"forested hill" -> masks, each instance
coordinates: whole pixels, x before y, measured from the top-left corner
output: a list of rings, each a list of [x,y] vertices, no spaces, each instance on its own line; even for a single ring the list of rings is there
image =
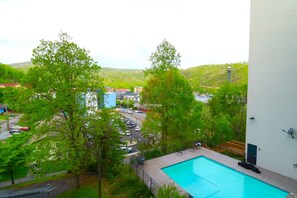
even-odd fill
[[[246,63],[234,63],[232,64],[224,64],[208,65],[198,66],[190,68],[183,70],[181,70],[181,72],[186,78],[192,86],[194,90],[198,90],[202,87],[214,88],[219,87],[225,82],[227,81],[227,69],[229,66],[232,68],[231,73],[231,79],[232,83],[241,85],[246,84],[247,84],[248,78],[248,64]]]
[[[181,69],[181,72],[186,78],[192,86],[195,91],[200,91],[206,88],[213,88],[220,87],[223,83],[227,81],[227,69],[230,65],[232,67],[231,78],[233,83],[238,84],[247,84],[248,72],[248,63],[233,63],[231,64],[224,64],[208,65],[198,66],[186,69]],[[100,76],[104,78],[104,85],[108,86],[120,88],[132,88],[136,86],[140,86],[144,85],[145,77],[142,70],[130,69],[122,69],[108,68],[102,67],[100,72]],[[26,63],[12,64],[11,66],[17,69],[24,71],[33,66],[30,61]]]
[[[121,69],[109,68],[105,68],[103,67],[100,72],[100,77],[101,75],[104,79],[104,83],[105,85],[117,88],[132,88],[136,86],[141,86],[143,85],[145,81],[145,77],[143,71],[144,70],[128,69]]]
[[[24,75],[24,73],[23,72],[13,68],[7,65],[3,64],[0,63],[0,83],[19,83]]]

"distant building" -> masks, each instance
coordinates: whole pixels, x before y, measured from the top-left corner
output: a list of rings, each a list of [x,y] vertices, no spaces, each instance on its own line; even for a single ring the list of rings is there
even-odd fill
[[[116,88],[115,87],[114,92],[119,93],[126,93],[124,92],[130,91],[130,89],[122,88]]]
[[[4,88],[9,87],[19,88],[20,86],[20,84],[18,83],[3,83],[5,84],[0,84],[0,88]]]
[[[134,93],[138,93],[142,92],[143,87],[142,86],[138,86],[134,88]]]
[[[98,109],[98,96],[97,98],[98,93],[94,92],[91,92],[89,89],[87,93],[86,92],[84,99],[85,97],[85,104],[88,109],[87,112],[90,115],[95,114],[95,113]]]
[[[210,94],[201,94],[197,92],[192,93],[194,94],[195,100],[200,101],[204,103],[208,103],[208,102],[212,97],[212,95]]]
[[[107,108],[112,108],[116,106],[116,93],[114,92],[107,92],[102,95],[102,92],[99,90],[98,89],[95,93],[89,90],[83,95],[84,101],[85,99],[85,104],[88,109],[88,113],[90,114],[94,114],[95,111],[104,107]]]
[[[124,93],[123,96],[124,98],[122,99],[132,100],[136,102],[139,102],[140,100],[140,95],[137,93],[132,92],[128,91]]]
[[[115,89],[112,87],[107,86],[106,88],[105,86],[106,92],[115,92]]]
[[[108,108],[112,108],[116,106],[116,93],[114,92],[108,92],[104,94],[104,107]]]
[[[297,85],[297,19],[297,0],[251,0],[250,35],[250,40],[248,82],[248,99],[247,106],[246,157],[247,161],[251,163],[272,171],[297,180],[297,93],[296,89]]]

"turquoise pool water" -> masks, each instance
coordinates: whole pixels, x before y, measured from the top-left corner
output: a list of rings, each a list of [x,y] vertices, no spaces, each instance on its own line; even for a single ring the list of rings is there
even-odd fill
[[[262,198],[266,197],[273,198],[284,198],[289,194],[287,192],[244,174],[225,166],[206,157],[202,156],[196,158],[161,169],[168,175],[168,176],[189,193],[195,198],[238,198],[242,197],[249,198]]]

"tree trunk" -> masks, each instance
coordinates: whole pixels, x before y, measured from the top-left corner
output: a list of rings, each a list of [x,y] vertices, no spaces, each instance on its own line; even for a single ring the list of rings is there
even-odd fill
[[[101,161],[101,150],[98,150],[98,157],[97,155],[98,159],[98,198],[101,198],[102,197],[101,192],[101,184],[102,176]]]
[[[12,185],[16,184],[15,183],[13,174],[13,170],[8,171],[10,172],[11,182]]]
[[[80,174],[79,173],[75,173],[76,187],[78,190],[81,186],[80,185]]]

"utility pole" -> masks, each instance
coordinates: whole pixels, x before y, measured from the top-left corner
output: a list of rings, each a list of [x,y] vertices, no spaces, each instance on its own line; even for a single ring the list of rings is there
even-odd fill
[[[227,69],[228,80],[231,84],[232,81],[231,80],[231,75],[232,67],[231,66],[227,67]]]
[[[6,117],[7,131],[11,130],[10,129],[9,118],[8,110],[7,106],[3,107],[5,108],[6,113]]]

